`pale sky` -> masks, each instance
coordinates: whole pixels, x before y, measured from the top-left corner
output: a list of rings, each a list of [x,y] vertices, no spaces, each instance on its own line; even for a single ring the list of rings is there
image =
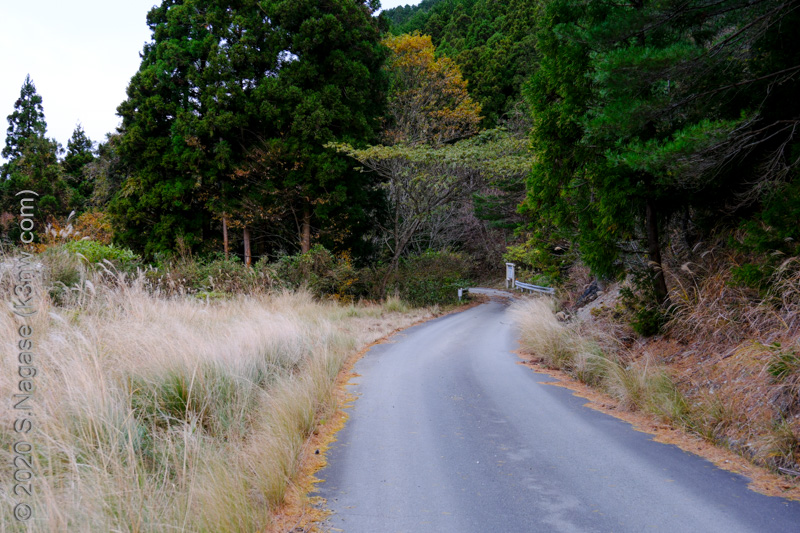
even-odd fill
[[[0,9],[0,147],[4,147],[8,123],[6,118],[13,110],[26,74],[30,74],[38,93],[42,97],[48,137],[54,138],[65,147],[77,123],[81,123],[88,136],[95,142],[103,142],[106,134],[114,131],[120,121],[115,109],[125,98],[126,87],[140,65],[139,53],[151,35],[146,23],[146,14],[153,5],[160,4],[160,0],[44,0],[25,2],[3,0]],[[409,4],[415,5],[421,1],[383,0],[384,9]]]

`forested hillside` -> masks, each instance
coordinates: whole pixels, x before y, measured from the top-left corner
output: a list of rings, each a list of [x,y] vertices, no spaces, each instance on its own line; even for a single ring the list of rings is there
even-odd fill
[[[425,253],[462,252],[478,276],[509,257],[545,282],[559,282],[579,262],[606,280],[635,273],[653,321],[667,320],[651,306],[670,306],[666,267],[694,263],[696,244],[716,239],[743,254],[731,274],[738,284],[767,291],[777,270],[798,253],[798,161],[797,46],[789,31],[798,16],[795,1],[598,4],[567,0],[542,1],[440,0],[389,10],[377,18],[373,2],[339,0],[325,4],[277,0],[233,7],[222,1],[188,0],[154,7],[146,17],[153,34],[118,112],[123,124],[97,148],[78,126],[66,150],[47,136],[43,100],[27,77],[9,120],[2,172],[3,234],[7,244],[16,238],[12,203],[14,190],[39,190],[38,217],[43,226],[63,227],[70,212],[86,236],[128,247],[147,260],[180,254],[241,259],[245,266],[323,247],[361,267],[385,268],[379,287],[407,260]]]
[[[79,125],[65,147],[47,134],[47,95],[37,93],[34,73],[23,80],[18,100],[10,103],[0,182],[0,290],[15,298],[10,265],[35,253],[41,263],[39,329],[54,315],[65,332],[47,345],[81,370],[87,388],[93,387],[93,365],[61,340],[94,338],[80,317],[99,328],[111,308],[154,329],[152,309],[180,310],[175,329],[192,322],[206,350],[173,351],[182,362],[203,355],[200,381],[214,400],[195,399],[185,385],[196,378],[190,363],[176,370],[159,354],[138,373],[132,335],[108,343],[125,368],[102,379],[117,379],[114,421],[92,408],[108,427],[52,415],[49,422],[72,455],[52,461],[53,494],[70,499],[66,468],[91,451],[94,475],[105,476],[103,445],[113,449],[118,478],[102,479],[118,495],[124,479],[148,479],[147,491],[94,505],[86,522],[109,531],[162,495],[174,525],[191,515],[194,529],[223,532],[240,508],[262,513],[250,530],[263,526],[296,472],[299,452],[237,484],[234,499],[222,484],[196,500],[192,491],[219,474],[233,455],[245,471],[253,412],[266,412],[272,372],[309,395],[303,407],[286,414],[293,451],[310,435],[348,349],[361,344],[333,330],[419,307],[456,304],[460,288],[502,281],[505,261],[516,263],[518,280],[557,288],[560,322],[546,305],[535,306],[542,320],[519,321],[542,337],[524,342],[542,359],[619,398],[624,408],[645,410],[776,470],[800,472],[800,40],[800,0],[685,0],[610,2],[579,0],[429,0],[379,13],[375,0],[164,0],[142,16],[151,32],[117,112],[122,124],[103,139],[90,139]],[[264,359],[237,374],[215,341],[202,340],[199,305],[221,310],[218,318],[256,332],[299,304],[303,314],[288,358],[242,340],[241,352]],[[214,458],[196,485],[177,474],[196,447]],[[67,383],[51,402],[67,409],[83,404]],[[20,208],[20,192],[35,192],[35,211]],[[303,293],[275,308],[271,298],[286,291]],[[301,340],[323,324],[314,348]],[[71,504],[76,510],[95,495],[79,493]],[[142,351],[161,347],[163,336],[152,336]],[[162,527],[157,511],[145,529]],[[331,324],[315,317],[322,304]],[[134,435],[123,447],[117,436]],[[9,317],[3,331],[16,332]]]
[[[390,23],[396,26],[404,24],[414,17],[430,10],[434,6],[442,0],[423,0],[415,5],[408,4],[389,9],[383,11],[383,13]]]
[[[522,105],[521,88],[533,70],[535,63],[534,31],[537,14],[541,9],[541,3],[522,0],[501,1],[497,0],[426,0],[413,7],[405,6],[386,11],[386,16],[393,23],[392,33],[410,33],[417,31],[431,36],[439,53],[453,58],[463,71],[470,84],[470,92],[482,106],[484,115],[484,126],[490,127]]]

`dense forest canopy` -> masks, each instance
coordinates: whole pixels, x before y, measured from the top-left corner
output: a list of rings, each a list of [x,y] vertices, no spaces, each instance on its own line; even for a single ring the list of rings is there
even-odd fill
[[[45,106],[29,76],[9,118],[2,174],[3,235],[6,243],[13,239],[12,191],[29,186],[42,192],[38,217],[53,224],[75,211],[102,226],[101,234],[148,257],[180,251],[240,258],[245,262],[310,250],[317,243],[366,265],[393,264],[426,251],[460,250],[487,269],[505,257],[556,283],[572,264],[584,263],[599,277],[614,278],[636,271],[647,281],[652,300],[668,304],[662,261],[665,250],[687,261],[696,242],[729,231],[737,247],[755,254],[741,272],[754,285],[766,283],[779,258],[796,256],[800,213],[798,174],[800,108],[797,99],[800,51],[792,33],[800,18],[798,1],[738,0],[601,3],[572,0],[430,0],[377,13],[378,3],[364,0],[232,2],[228,0],[165,0],[146,16],[153,33],[118,111],[123,125],[98,146],[77,126],[66,150],[46,135]],[[459,192],[427,207],[413,199],[418,193],[430,200],[449,188]],[[403,238],[399,227],[414,228]]]
[[[698,436],[790,477],[774,478],[773,496],[800,495],[800,25],[800,0],[427,0],[379,13],[379,0],[161,0],[145,15],[150,35],[117,112],[122,124],[97,144],[78,122],[65,147],[47,135],[48,94],[39,94],[31,72],[9,110],[0,181],[0,285],[9,309],[0,319],[6,350],[7,360],[27,363],[7,373],[4,390],[31,382],[41,363],[43,383],[40,407],[33,426],[40,450],[20,440],[26,431],[0,431],[3,447],[30,462],[19,488],[37,471],[35,508],[47,508],[26,531],[311,531],[310,520],[327,516],[304,494],[331,434],[339,429],[342,388],[368,347],[414,323],[487,303],[415,333],[451,339],[451,356],[427,342],[406,343],[437,364],[433,382],[472,386],[474,374],[457,372],[442,381],[440,365],[449,361],[478,371],[499,363],[549,367],[596,390],[605,410],[648,412],[657,431],[697,447]],[[400,386],[423,368],[415,364],[393,374]],[[20,506],[7,505],[0,524],[13,524]],[[773,523],[768,512],[752,514],[754,528]],[[479,316],[492,319],[483,332],[471,326]],[[515,263],[515,281],[504,280],[506,262]],[[759,491],[768,488],[766,473],[757,473]],[[543,293],[519,297],[503,288]]]
[[[363,222],[368,201],[363,180],[341,157],[321,147],[332,140],[367,141],[375,135],[383,82],[380,69],[385,53],[379,44],[380,34],[370,7],[363,2],[339,1],[318,5],[314,2],[283,1],[230,3],[205,1],[164,2],[147,16],[154,38],[145,48],[141,68],[131,81],[127,99],[118,110],[123,119],[119,153],[131,173],[109,206],[118,223],[120,241],[152,253],[173,248],[177,238],[190,248],[201,246],[213,235],[232,228],[242,229],[247,263],[250,259],[251,235],[261,243],[279,238],[308,250],[312,231],[328,244],[350,240],[349,232]]]
[[[636,254],[644,246],[656,297],[665,302],[667,290],[663,276],[661,253],[669,228],[679,224],[678,243],[689,249],[721,219],[734,225],[761,205],[784,202],[770,191],[792,187],[796,181],[799,146],[795,134],[800,108],[787,96],[798,88],[799,51],[789,29],[798,19],[797,2],[642,2],[626,5],[547,1],[537,35],[540,63],[526,88],[534,122],[532,138],[537,160],[528,182],[527,212],[533,216],[538,236],[561,237],[577,244],[581,257],[599,273],[612,276],[624,268],[625,250]],[[772,226],[780,235],[793,230]]]
[[[524,0],[426,0],[415,6],[398,7],[385,12],[385,16],[393,23],[392,29],[393,33],[410,33],[417,31],[431,36],[440,54],[453,58],[460,67],[469,81],[471,93],[482,106],[485,116],[484,125],[490,128],[521,105],[521,88],[533,70],[535,60],[534,31],[537,14],[541,8],[541,3]]]
[[[383,11],[384,16],[395,26],[401,26],[416,16],[426,13],[434,6],[443,0],[423,0],[415,5],[407,4],[403,5]]]

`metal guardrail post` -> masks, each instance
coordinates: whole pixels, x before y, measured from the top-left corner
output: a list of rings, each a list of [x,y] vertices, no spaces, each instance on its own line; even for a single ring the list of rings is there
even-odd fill
[[[523,290],[529,290],[532,292],[536,292],[548,294],[552,295],[556,292],[554,288],[539,286],[527,283],[519,282],[515,280],[514,283],[514,287]]]

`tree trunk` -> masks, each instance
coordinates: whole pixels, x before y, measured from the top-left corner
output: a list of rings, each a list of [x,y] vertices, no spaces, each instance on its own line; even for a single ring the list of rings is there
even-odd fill
[[[310,207],[307,203],[304,207],[303,214],[301,234],[301,252],[305,253],[309,251],[311,247],[311,211]]]
[[[222,221],[223,239],[224,255],[226,260],[230,259],[229,258],[229,240],[228,233],[227,216],[223,214]]]
[[[669,303],[668,294],[662,263],[660,248],[658,224],[656,209],[653,204],[653,200],[649,199],[646,202],[646,226],[648,246],[648,252],[656,297],[659,303],[663,305]]]
[[[383,279],[381,283],[380,290],[380,295],[381,299],[385,299],[386,295],[386,287],[390,278],[397,269],[399,264],[400,254],[400,249],[399,246],[396,250],[391,262],[389,269]]]
[[[414,222],[406,232],[401,233],[399,229],[395,229],[395,249],[389,269],[381,282],[380,293],[380,298],[385,299],[386,295],[386,287],[390,278],[397,270],[399,266],[399,261],[403,253],[419,225],[419,222]],[[398,227],[396,223],[396,228]]]
[[[246,225],[243,230],[244,252],[244,260],[246,266],[250,266],[252,262],[250,240],[250,234],[249,229]]]

